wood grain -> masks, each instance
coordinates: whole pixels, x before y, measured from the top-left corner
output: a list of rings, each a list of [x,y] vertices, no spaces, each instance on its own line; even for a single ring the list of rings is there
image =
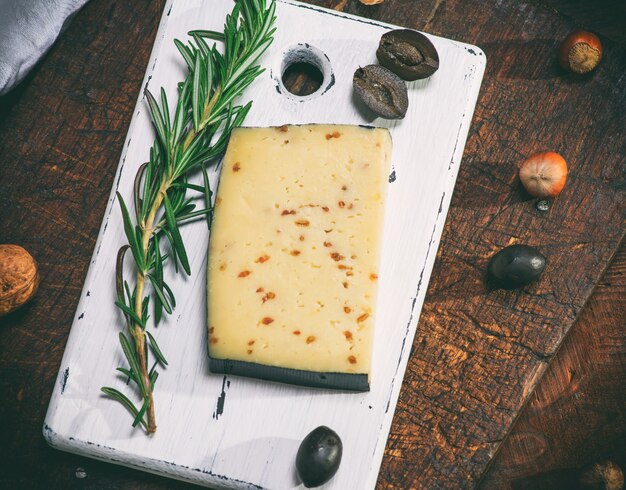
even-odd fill
[[[622,246],[594,292],[561,349],[551,364],[510,435],[504,443],[482,485],[480,490],[515,490],[521,488],[532,488],[536,490],[567,488],[567,480],[558,472],[557,484],[541,485],[535,477],[556,469],[567,469],[566,475],[591,462],[613,459],[622,469],[626,468],[626,390],[624,383],[626,376],[626,261],[626,246]]]
[[[16,94],[5,99],[0,127],[0,241],[22,244],[39,262],[42,284],[37,295],[27,307],[0,319],[0,435],[3,452],[0,486],[4,488],[72,488],[77,459],[48,448],[41,435],[41,427],[100,225],[123,143],[162,11],[163,2],[135,2],[91,1],[80,13],[43,62]]]
[[[626,63],[624,49],[605,39],[605,60],[597,74],[580,80],[565,76],[557,70],[554,54],[558,42],[575,24],[534,2],[424,1],[389,0],[377,7],[365,7],[355,0],[311,2],[479,44],[488,54],[487,74],[442,244],[379,481],[379,488],[474,487],[557,347],[559,338],[571,325],[624,234],[624,141],[620,134],[625,95],[622,79]],[[99,226],[117,162],[164,2],[94,0],[82,11],[40,67],[15,94],[3,100],[0,122],[0,241],[24,245],[40,261],[43,286],[32,304],[0,321],[0,436],[5,453],[0,484],[9,488],[188,488],[184,485],[54,451],[43,443],[40,428]],[[500,488],[507,480],[613,453],[623,462],[624,446],[610,442],[624,434],[623,419],[624,340],[619,334],[606,336],[597,325],[624,325],[624,294],[611,278],[589,304],[595,314],[583,317],[574,329],[586,328],[589,334],[571,341],[578,360],[588,359],[589,378],[582,385],[599,389],[566,396],[535,414],[553,418],[533,419],[533,431],[542,431],[553,457],[529,461],[529,443],[504,446],[486,488]],[[551,264],[542,282],[522,293],[485,292],[481,274],[488,256],[513,236],[545,249]],[[547,215],[539,215],[515,179],[514,165],[526,154],[545,147],[563,152],[573,170],[565,192]],[[624,258],[619,259],[606,277],[623,277]],[[479,372],[487,384],[469,387],[461,383]],[[557,364],[554,371],[562,387],[570,372]],[[84,465],[89,476],[84,480],[75,478],[75,467]],[[447,369],[435,370],[433,364],[444,362]],[[590,419],[598,432],[585,429]],[[551,388],[542,396],[554,400]],[[591,392],[605,403],[593,401]]]
[[[555,13],[564,17],[577,29],[584,29],[599,33],[606,38],[610,39],[622,46],[626,46],[626,29],[624,29],[624,21],[626,18],[626,3],[620,0],[543,0],[543,3],[550,8],[554,9]]]

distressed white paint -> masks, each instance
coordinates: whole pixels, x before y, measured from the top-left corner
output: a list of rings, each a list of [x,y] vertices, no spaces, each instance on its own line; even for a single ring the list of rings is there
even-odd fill
[[[390,26],[286,0],[278,0],[276,39],[261,63],[269,68],[244,95],[255,102],[246,124],[257,126],[307,122],[371,124],[390,128],[394,142],[393,164],[396,180],[390,184],[385,226],[371,392],[363,394],[338,393],[210,374],[206,354],[205,296],[207,229],[203,221],[184,228],[193,276],[169,278],[178,300],[176,312],[154,331],[172,366],[161,372],[156,390],[157,433],[151,437],[130,426],[130,418],[121,405],[99,394],[103,384],[125,389],[122,378],[115,376],[115,367],[124,364],[117,337],[122,321],[114,303],[114,265],[116,252],[125,239],[115,194],[111,195],[46,418],[44,434],[50,445],[65,450],[213,487],[287,489],[298,487],[294,466],[295,453],[302,438],[317,425],[331,426],[344,441],[344,458],[338,474],[324,488],[341,490],[374,488],[376,479],[424,296],[451,197],[485,65],[485,56],[478,48],[441,38],[431,37],[441,57],[441,68],[430,79],[409,84],[410,109],[404,121],[369,120],[352,102],[351,78],[356,67],[375,62],[377,40]],[[184,66],[174,47],[173,38],[185,39],[187,31],[198,28],[220,30],[232,0],[168,1],[144,82],[155,92],[163,85],[174,101],[176,83],[184,77]],[[334,83],[326,92],[300,100],[275,90],[286,50],[300,43],[309,43],[329,57],[320,66],[333,69]],[[146,160],[153,135],[144,97],[140,94],[114,186],[130,202],[132,182],[139,165]],[[222,392],[224,412],[217,418],[216,407]],[[214,168],[210,176],[215,185],[218,175]]]

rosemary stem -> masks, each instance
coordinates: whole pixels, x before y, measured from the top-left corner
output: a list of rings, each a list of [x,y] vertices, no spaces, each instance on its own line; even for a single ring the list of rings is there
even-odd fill
[[[145,353],[145,333],[139,325],[135,324],[132,335],[133,334],[141,372],[137,374],[142,377],[145,386],[148,406],[146,411],[147,415],[147,429],[148,433],[152,433],[156,432],[156,420],[153,395],[149,373],[148,365]],[[150,240],[152,236],[154,221],[159,208],[168,189],[167,179],[162,184],[148,216],[142,227],[142,244],[144,260],[147,258]],[[145,285],[145,271],[137,270],[136,283],[135,312],[138,318],[142,318],[143,314],[143,297]]]
[[[190,144],[192,143],[196,136],[202,132],[208,120],[215,105],[218,101],[221,95],[222,91],[221,87],[218,87],[215,91],[211,99],[205,106],[202,113],[202,121],[199,125],[198,131],[197,132],[192,128],[187,135],[183,143],[183,151],[187,150]]]
[[[155,433],[157,428],[154,405],[154,401],[145,353],[145,333],[140,327],[136,326],[135,329],[135,341],[141,372],[140,374],[146,387],[146,393],[148,406],[146,411],[147,415],[147,433]]]

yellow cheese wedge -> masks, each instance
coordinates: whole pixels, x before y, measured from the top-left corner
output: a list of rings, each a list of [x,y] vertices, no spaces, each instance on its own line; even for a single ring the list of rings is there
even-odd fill
[[[209,353],[212,371],[227,372],[293,383],[351,389],[368,389],[351,386],[346,377],[329,376],[325,373],[364,375],[366,385],[370,369],[384,203],[388,179],[392,142],[387,129],[342,125],[303,125],[266,128],[239,128],[232,132],[222,168],[209,247],[208,297]]]

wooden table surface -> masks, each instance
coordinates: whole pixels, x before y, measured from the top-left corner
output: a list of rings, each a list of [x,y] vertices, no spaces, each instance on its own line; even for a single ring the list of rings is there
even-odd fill
[[[40,292],[29,306],[0,320],[0,446],[4,450],[0,465],[0,488],[191,488],[185,484],[55,451],[47,446],[41,436],[41,427],[106,203],[121,150],[161,14],[164,1],[138,1],[93,0],[79,14],[48,55],[21,86],[0,102],[0,242],[24,245],[38,260],[42,277]],[[454,440],[432,450],[432,460],[416,465],[409,415],[419,424],[420,413],[411,413],[410,390],[403,390],[379,480],[379,488],[422,488],[417,472],[441,469],[441,488],[466,488],[480,485],[484,489],[541,488],[528,477],[560,468],[576,467],[607,456],[626,467],[626,248],[622,245],[507,439],[484,475],[485,463],[467,478],[445,466],[437,452],[454,452]],[[554,46],[569,29],[584,25],[600,33],[607,49],[605,62],[615,76],[614,93],[606,94],[625,111],[626,35],[623,28],[626,12],[620,1],[593,2],[554,0],[520,2],[512,0],[481,2],[388,0],[379,7],[364,7],[355,0],[327,0],[310,2],[478,44],[487,51],[488,63],[485,84],[506,86],[511,80],[534,81],[542,91],[555,90]],[[606,231],[612,241],[603,251],[617,250],[624,228],[624,130],[620,141],[602,140],[613,145],[604,171],[596,169],[619,197],[622,213],[616,229]],[[448,223],[425,305],[425,323],[437,310],[438,301],[447,289],[454,292],[454,286],[445,282],[451,227]],[[480,179],[475,156],[493,140],[478,129],[471,134],[464,154],[473,164],[458,179]],[[503,118],[494,123],[501,147],[503,138],[518,149],[525,129]],[[454,196],[451,213],[461,208],[460,198],[481,199],[467,192],[467,184]],[[594,115],[598,125],[614,132],[614,123],[603,123],[604,111]],[[584,88],[595,89],[588,79],[577,87],[584,98]],[[580,100],[586,112],[594,110],[586,105],[590,99]],[[536,106],[538,125],[545,118]],[[581,127],[581,139],[589,134]]]

